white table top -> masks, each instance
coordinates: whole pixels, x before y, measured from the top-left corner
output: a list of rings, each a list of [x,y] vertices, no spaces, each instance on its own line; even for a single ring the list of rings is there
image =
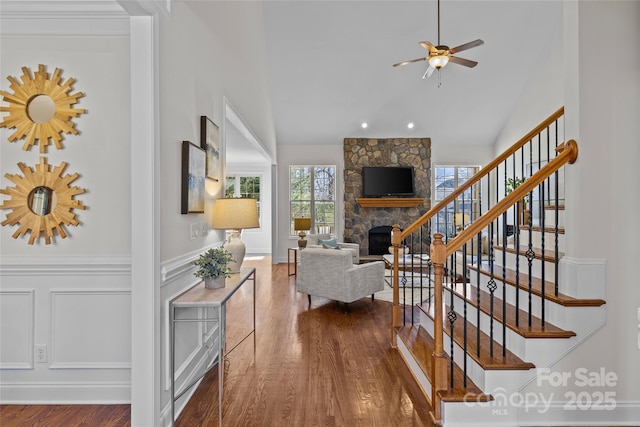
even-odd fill
[[[253,274],[255,274],[255,268],[241,268],[240,272],[231,275],[226,281],[225,287],[217,289],[207,289],[204,285],[204,281],[202,281],[175,298],[171,303],[175,307],[218,307],[224,304],[243,283]]]

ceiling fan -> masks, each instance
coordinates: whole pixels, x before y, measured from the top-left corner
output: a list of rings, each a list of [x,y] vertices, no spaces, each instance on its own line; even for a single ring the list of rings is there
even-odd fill
[[[437,0],[437,19],[438,43],[435,47],[431,42],[423,41],[418,43],[429,52],[429,56],[414,59],[393,64],[394,67],[402,66],[408,64],[416,62],[425,61],[429,61],[429,66],[422,78],[427,78],[431,76],[435,70],[439,70],[445,66],[448,62],[459,64],[470,68],[475,67],[478,63],[474,61],[454,56],[453,54],[484,44],[483,40],[479,39],[451,48],[440,43],[440,0]]]

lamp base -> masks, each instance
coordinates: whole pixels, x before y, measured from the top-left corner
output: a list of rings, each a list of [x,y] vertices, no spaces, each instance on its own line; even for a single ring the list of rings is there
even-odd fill
[[[241,239],[241,230],[234,230],[229,234],[229,239],[223,246],[226,250],[232,254],[232,260],[229,265],[230,269],[230,273],[239,273],[246,253],[246,248],[244,244]]]
[[[307,241],[304,239],[299,239],[298,241],[298,245],[300,249],[302,249],[306,248],[307,244]]]

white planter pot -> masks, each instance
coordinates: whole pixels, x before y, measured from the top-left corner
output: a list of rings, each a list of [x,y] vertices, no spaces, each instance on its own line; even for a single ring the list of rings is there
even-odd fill
[[[222,288],[225,286],[225,282],[226,278],[222,276],[217,278],[208,277],[204,278],[205,286],[205,288],[210,289],[217,289]]]

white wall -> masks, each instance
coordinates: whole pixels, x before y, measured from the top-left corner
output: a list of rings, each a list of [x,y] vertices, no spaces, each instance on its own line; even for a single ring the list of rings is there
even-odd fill
[[[562,55],[553,50],[547,62],[541,63],[541,72],[521,101],[496,144],[496,153],[515,141],[513,135],[522,135],[560,106],[565,105],[566,139],[576,139],[580,149],[577,163],[566,167],[566,255],[577,268],[580,276],[580,265],[604,260],[606,267],[606,324],[585,342],[551,367],[551,374],[571,376],[565,385],[553,387],[545,380],[539,386],[536,381],[527,387],[526,392],[553,398],[555,405],[548,413],[522,414],[528,419],[596,424],[636,425],[640,419],[640,368],[637,362],[640,358],[638,335],[638,309],[640,305],[640,289],[634,284],[637,243],[640,237],[637,215],[640,204],[638,193],[640,178],[637,166],[640,161],[640,149],[638,145],[640,100],[640,53],[637,48],[640,44],[640,3],[620,1],[602,2],[581,2],[565,1],[564,34],[557,46],[563,46]],[[583,402],[595,403],[599,393],[612,392],[616,406],[614,411],[562,411],[563,405],[571,398],[571,393],[583,393]],[[614,386],[576,386],[576,370],[582,368],[592,375],[600,375],[602,369],[617,376]],[[595,66],[593,52],[605,52],[616,60],[612,66],[605,69]]]
[[[73,119],[80,135],[65,135],[61,151],[51,145],[45,156],[50,165],[57,166],[63,161],[68,163],[65,173],[81,175],[73,184],[86,189],[86,193],[75,197],[87,206],[87,210],[74,210],[80,222],[80,226],[67,228],[68,238],[56,237],[49,246],[43,240],[28,246],[26,238],[11,238],[17,227],[5,226],[0,229],[0,402],[129,402],[131,348],[130,217],[129,94],[129,40],[126,34],[104,35],[127,27],[125,18],[123,27],[118,19],[106,25],[107,31],[100,33],[95,26],[93,37],[71,37],[53,34],[45,36],[2,33],[0,72],[2,89],[10,92],[7,76],[21,77],[23,65],[36,72],[39,64],[45,64],[49,73],[61,67],[63,81],[72,77],[76,79],[71,93],[84,92],[76,107],[86,109],[87,113]],[[15,163],[20,162],[33,166],[40,160],[39,146],[25,152],[21,149],[23,141],[8,143],[7,138],[14,130],[1,129],[0,134],[0,165],[3,174],[22,174]],[[34,363],[34,345],[46,345],[48,360],[44,363]],[[28,33],[37,21],[23,21],[20,30]],[[71,31],[64,21],[58,19],[56,28]],[[6,178],[2,178],[2,188],[15,185]],[[12,26],[5,20],[5,30]],[[5,209],[2,219],[10,212]]]
[[[199,141],[201,115],[206,115],[220,127],[223,136],[224,97],[230,102],[268,152],[275,153],[275,136],[272,124],[271,109],[263,79],[255,76],[266,75],[262,49],[263,34],[262,29],[261,4],[256,2],[194,2],[189,5],[183,2],[174,2],[171,9],[171,15],[160,19],[160,98],[161,216],[161,251],[160,318],[162,331],[160,360],[162,392],[160,398],[161,420],[166,426],[169,407],[168,308],[170,300],[199,281],[193,274],[192,260],[206,247],[220,245],[225,238],[223,230],[210,230],[208,235],[192,240],[190,236],[190,224],[209,225],[214,201],[223,194],[224,178],[217,182],[209,180],[206,185],[207,201],[204,214],[180,214],[180,144],[182,140]],[[182,382],[194,374],[196,368],[207,362],[206,337],[209,331],[192,324],[180,328],[178,337],[177,360],[178,382]],[[245,230],[243,239],[248,239],[251,230]],[[208,17],[206,24],[200,17],[206,13]],[[226,164],[220,175],[224,177],[227,169]],[[212,32],[210,18],[216,23]],[[229,31],[220,31],[221,26]]]

